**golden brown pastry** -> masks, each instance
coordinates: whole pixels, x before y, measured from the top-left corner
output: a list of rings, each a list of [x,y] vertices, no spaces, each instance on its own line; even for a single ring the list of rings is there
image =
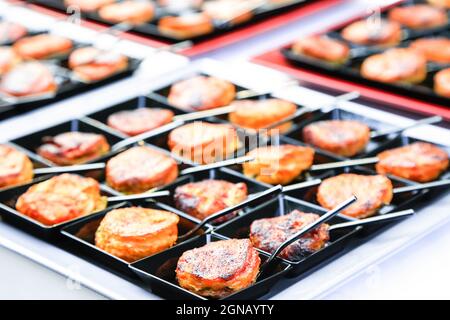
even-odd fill
[[[383,53],[372,55],[364,61],[361,67],[361,75],[365,78],[386,83],[408,83],[412,84],[419,83],[425,80],[427,72],[426,58],[423,54],[416,50],[408,48],[398,48],[394,49],[391,49]]]
[[[155,129],[171,122],[173,118],[174,114],[171,110],[156,108],[139,108],[132,110],[120,111],[113,114],[108,117],[107,121],[107,125],[129,136],[134,136]]]
[[[281,244],[303,228],[316,221],[320,216],[316,214],[300,212],[299,210],[295,210],[290,213],[282,216],[256,220],[250,225],[250,239],[253,246],[269,253],[273,253]],[[322,224],[321,225],[284,249],[279,256],[292,261],[300,260],[306,256],[323,248],[328,242],[330,238],[328,230],[330,225]]]
[[[357,197],[357,201],[345,209],[340,212],[343,214],[355,218],[365,218],[374,215],[382,206],[391,203],[393,196],[393,189],[392,182],[386,177],[382,175],[368,175],[348,174],[346,173],[326,179],[322,182],[318,189],[317,196],[317,200],[322,207],[331,210],[344,201],[354,195]]]
[[[423,4],[418,4],[416,5],[398,7],[391,9],[389,13],[389,19],[412,29],[423,29],[440,27],[447,25],[448,19],[446,11],[440,8],[429,5]]]
[[[424,54],[427,60],[438,63],[443,63],[447,64],[450,63],[450,39],[443,37],[437,37],[435,38],[424,38],[416,40],[412,42],[411,47],[412,48],[419,51]]]
[[[99,183],[94,179],[72,174],[64,174],[50,178],[43,182],[35,184],[19,197],[16,204],[16,209],[23,214],[28,216],[46,225],[54,225],[87,215],[106,208],[107,202],[106,197],[101,196]]]
[[[6,95],[11,96],[19,97],[34,96],[54,93],[58,87],[52,72],[44,65],[38,62],[28,62],[24,63],[20,63],[3,75],[0,81],[0,92]]]
[[[74,74],[79,78],[87,82],[92,82],[105,79],[125,70],[128,65],[128,58],[120,53],[109,51],[102,51],[99,49],[92,47],[84,47],[74,50],[69,57],[69,68],[73,70]]]
[[[167,16],[163,17],[159,20],[158,25],[159,31],[163,34],[180,39],[184,39],[204,35],[210,33],[214,30],[214,26],[212,21],[210,17],[203,13],[191,13],[178,16]]]
[[[450,9],[450,0],[426,0],[431,4],[440,7]]]
[[[98,134],[79,132],[66,132],[53,137],[47,137],[44,144],[38,148],[37,153],[44,158],[49,160],[58,165],[71,165],[85,163],[100,157],[108,152],[111,149],[104,135]]]
[[[326,121],[320,121],[312,123],[304,127],[303,132],[303,140],[307,143],[335,154],[349,157],[354,156],[364,150],[369,142],[370,138],[370,128],[366,125],[360,122],[352,120],[328,120]]]
[[[194,122],[179,127],[171,131],[168,138],[168,145],[172,153],[176,155],[190,160],[196,163],[205,164],[224,160],[232,155],[241,145],[236,129],[230,125],[226,124],[216,124],[204,122]]]
[[[8,21],[1,21],[0,24],[0,44],[7,44],[12,43],[25,36],[29,33],[28,32],[26,28],[20,24],[14,22]]]
[[[215,20],[224,21],[230,24],[234,25],[243,23],[249,20],[253,17],[252,3],[248,1],[232,0],[214,0],[205,2],[202,8],[203,12],[211,18]]]
[[[181,12],[184,10],[189,9],[196,8],[200,7],[203,3],[205,1],[201,0],[157,0],[158,5],[162,7],[166,7],[168,9]]]
[[[237,205],[247,199],[247,187],[245,183],[233,183],[222,180],[214,180],[210,179],[197,182],[190,183],[180,186],[175,189],[174,199],[176,208],[200,220],[202,220],[211,215],[227,208]],[[216,222],[222,222],[233,216],[232,214],[230,217],[225,217],[217,219]]]
[[[1,76],[9,71],[17,65],[21,60],[20,56],[10,47],[0,47],[0,76]]]
[[[222,298],[240,290],[247,288],[255,282],[259,271],[260,261],[259,254],[248,239],[233,239],[211,242],[202,247],[186,251],[178,260],[176,271],[176,277],[180,286],[196,294],[207,297],[218,298]]]
[[[154,188],[163,186],[172,182],[178,177],[178,167],[175,160],[168,156],[147,146],[140,146],[134,147],[110,159],[107,164],[106,169],[106,180],[109,186],[118,191],[131,194],[142,193]]]
[[[170,88],[170,92],[168,98],[168,102],[177,107],[187,111],[197,111],[221,107],[227,105],[234,100],[236,93],[236,89],[234,85],[228,81],[214,77],[204,76],[197,76],[186,80],[183,80],[175,84]]]
[[[435,75],[434,80],[434,89],[437,94],[446,97],[450,98],[450,68],[447,68],[440,71]]]
[[[31,181],[34,175],[33,170],[33,165],[31,161],[26,154],[23,153],[8,145],[0,144],[0,189],[3,188],[21,184],[26,183]]]
[[[296,178],[305,170],[309,169],[313,163],[315,151],[312,148],[292,145],[281,145],[279,146],[270,146],[257,148],[247,153],[247,156],[252,156],[256,159],[242,164],[243,171],[246,176],[250,177],[262,182],[275,185],[278,184],[285,185],[290,183]]]
[[[131,1],[127,0],[125,1],[117,2],[101,7],[98,12],[99,16],[103,19],[114,24],[119,23],[127,23],[137,25],[147,22],[151,21],[154,17],[155,13],[155,9],[154,4],[148,1]]]
[[[346,62],[349,58],[350,54],[350,48],[345,42],[322,35],[313,35],[299,39],[293,44],[292,49],[294,53],[321,60],[334,64],[342,64]]]
[[[341,34],[344,39],[352,43],[360,45],[369,46],[391,47],[397,45],[401,40],[402,36],[402,32],[400,24],[396,22],[384,20],[381,20],[378,26],[370,23],[366,20],[361,20],[351,24],[343,29]]]
[[[419,182],[426,182],[434,180],[443,172],[448,168],[449,162],[449,156],[445,151],[431,144],[422,142],[417,142],[409,145],[385,151],[377,155],[379,161],[376,165],[377,172],[381,174],[391,174],[403,178]]]
[[[102,6],[111,4],[115,2],[117,0],[64,0],[64,3],[67,7],[72,6],[78,7],[83,12],[94,12],[101,8]]]
[[[271,125],[292,115],[296,112],[297,106],[290,102],[279,99],[265,99],[263,100],[239,100],[232,103],[231,105],[236,107],[235,111],[229,114],[229,118],[230,122],[246,129],[251,129],[255,130],[267,128]],[[280,133],[283,133],[290,129],[292,122],[290,121],[274,128],[275,130],[279,130]]]
[[[19,56],[20,56],[24,59],[38,60],[51,58],[56,56],[60,56],[68,54],[73,48],[73,44],[72,40],[57,35],[51,34],[46,33],[28,37],[18,40],[13,46],[13,48]]]
[[[176,214],[166,211],[137,207],[128,207],[114,210],[107,213],[101,222],[95,234],[95,243],[97,247],[113,255],[130,263],[162,251],[169,248],[176,243],[178,235],[178,226],[179,218]]]

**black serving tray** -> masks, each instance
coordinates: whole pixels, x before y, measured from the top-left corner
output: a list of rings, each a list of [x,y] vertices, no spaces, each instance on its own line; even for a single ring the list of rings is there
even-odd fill
[[[246,22],[235,25],[228,23],[222,23],[219,21],[213,21],[215,28],[211,33],[204,35],[196,36],[188,38],[179,38],[162,33],[158,29],[158,20],[165,16],[173,16],[178,14],[169,11],[163,7],[156,5],[155,18],[150,22],[135,26],[130,30],[141,35],[148,36],[164,41],[168,41],[173,43],[182,40],[190,40],[197,42],[213,38],[219,35],[254,24],[277,14],[289,11],[297,6],[305,4],[308,0],[292,0],[291,2],[283,5],[272,5],[254,10],[254,14],[253,18]],[[62,0],[33,0],[29,2],[52,8],[61,11],[66,12],[66,7]],[[104,20],[99,16],[97,12],[81,12],[81,16],[84,18],[109,25],[113,25],[112,23]],[[199,9],[193,9],[194,12],[199,12]]]
[[[60,230],[65,226],[81,218],[81,217],[57,224],[48,226],[19,212],[15,209],[15,205],[19,196],[23,194],[33,185],[50,179],[53,175],[46,175],[44,176],[36,177],[32,182],[19,186],[6,189],[0,192],[0,214],[5,222],[12,224],[37,237],[50,242],[57,242],[60,238]],[[90,170],[92,171],[77,172],[73,172],[73,174],[78,174],[82,176],[98,178],[98,177],[103,175],[102,170]],[[114,196],[120,194],[100,183],[101,193],[104,196]]]
[[[433,63],[428,63],[427,68],[427,77],[422,83],[416,84],[390,84],[364,78],[360,74],[360,68],[363,61],[368,57],[374,54],[383,52],[388,49],[374,46],[366,46],[356,45],[348,42],[340,36],[341,30],[351,23],[362,18],[350,21],[344,26],[340,26],[336,29],[325,33],[331,37],[346,42],[350,47],[352,51],[348,62],[341,65],[335,65],[316,59],[296,54],[292,51],[290,46],[280,50],[285,58],[291,63],[296,66],[307,69],[320,72],[331,76],[370,86],[375,88],[438,104],[448,106],[450,99],[439,95],[434,92],[434,75],[440,70],[450,67],[450,65]],[[403,37],[401,43],[396,47],[405,47],[413,40],[425,37],[433,37],[438,36],[449,37],[450,33],[450,23],[446,25],[438,28],[426,29],[418,31],[403,27]],[[405,6],[413,4],[426,3],[426,1],[418,0],[402,4],[400,6]],[[447,10],[448,15],[450,20],[450,10]],[[386,12],[381,16],[386,17]]]
[[[68,55],[62,55],[49,59],[39,60],[48,67],[53,74],[58,85],[57,92],[53,95],[44,95],[33,97],[31,100],[30,97],[18,98],[13,101],[5,101],[0,98],[0,120],[26,112],[50,103],[56,102],[68,97],[105,85],[124,78],[131,75],[139,67],[141,60],[129,57],[128,65],[126,69],[115,74],[107,78],[93,82],[86,82],[76,77],[72,71],[68,67]],[[87,43],[80,43],[72,40],[74,44],[73,50],[90,45]],[[47,33],[43,31],[38,33]]]
[[[204,246],[211,241],[218,241],[228,239],[219,235],[203,235],[192,241],[187,242],[163,252],[136,262],[129,266],[144,282],[150,286],[152,292],[166,299],[184,299],[207,300],[207,299],[180,287],[175,277],[175,271],[177,262],[179,258],[185,251]],[[275,267],[259,279],[251,286],[226,297],[225,300],[241,300],[256,299],[270,292],[273,285],[285,275],[292,268],[289,264],[277,258],[273,263],[277,263]],[[261,263],[264,263],[268,256],[260,250]]]
[[[128,262],[105,251],[95,246],[95,233],[100,223],[108,212],[115,209],[124,208],[132,206],[137,206],[159,210],[163,210],[173,212],[170,207],[160,203],[144,201],[133,201],[120,203],[98,213],[87,216],[69,224],[61,230],[62,235],[68,239],[68,243],[67,247],[72,253],[98,265],[107,270],[118,274],[124,277],[136,278],[135,274],[130,270]],[[200,221],[180,212],[174,212],[180,217],[179,228],[179,234],[183,234],[194,227]],[[211,227],[207,225],[201,229],[191,238],[179,243],[174,244],[177,246],[185,242],[193,241],[199,236],[210,231]]]
[[[318,206],[288,196],[284,196],[269,201],[249,211],[246,215],[238,217],[232,220],[215,230],[214,233],[228,237],[241,239],[249,237],[251,223],[256,220],[281,216],[289,213],[295,210],[308,213],[315,213],[321,216],[328,211]],[[349,244],[359,232],[363,228],[357,227],[340,229],[330,231],[330,240],[324,248],[311,254],[306,255],[300,260],[290,261],[292,260],[282,259],[293,266],[288,275],[291,277],[298,276],[321,266],[346,252]],[[332,225],[353,220],[343,215],[338,215],[326,223]]]

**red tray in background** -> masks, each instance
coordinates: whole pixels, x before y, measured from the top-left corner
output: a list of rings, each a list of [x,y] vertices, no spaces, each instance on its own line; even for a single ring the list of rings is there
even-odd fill
[[[301,5],[297,8],[292,9],[287,12],[277,14],[263,21],[253,23],[249,25],[226,33],[207,40],[200,41],[192,47],[179,53],[191,57],[213,51],[263,33],[297,20],[301,18],[319,11],[324,10],[340,3],[340,0],[321,0],[319,1],[313,1]],[[148,37],[128,32],[121,35],[122,38],[134,41],[155,47],[166,45],[169,43],[159,40],[155,40]],[[64,14],[56,10],[45,8],[41,6],[33,4],[27,5],[34,10],[50,15],[63,18]],[[97,30],[101,30],[108,27],[100,23],[83,20],[82,25]],[[12,2],[20,2],[18,1],[9,1]]]
[[[316,71],[301,68],[292,64],[282,55],[281,50],[290,46],[290,43],[275,49],[252,58],[253,62],[290,74],[303,82],[311,84],[314,86],[342,92],[356,91],[360,92],[362,97],[388,107],[410,112],[421,115],[439,115],[450,122],[450,108],[447,106],[431,103],[425,101],[386,91],[355,82],[335,77]],[[340,27],[349,23],[348,22],[358,18],[358,16],[354,16],[347,20],[322,31],[320,33],[326,32]],[[382,9],[387,9],[396,3],[394,3]]]
[[[321,73],[299,68],[290,64],[283,56],[279,48],[253,58],[252,61],[290,74],[302,81],[312,84],[316,86],[345,92],[354,91],[360,92],[363,97],[379,103],[415,113],[429,115],[439,115],[450,121],[450,109],[444,106],[438,105],[392,93],[349,81],[331,77]]]

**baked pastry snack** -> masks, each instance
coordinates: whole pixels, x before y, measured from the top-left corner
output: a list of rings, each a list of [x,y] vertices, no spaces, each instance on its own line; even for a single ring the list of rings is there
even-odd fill
[[[409,48],[395,48],[380,54],[376,54],[371,56],[364,61],[361,67],[361,75],[365,78],[386,83],[408,83],[413,84],[422,82],[426,78],[427,72],[426,58],[423,54],[416,50]]]
[[[196,163],[204,164],[224,160],[234,154],[241,145],[236,129],[227,124],[218,124],[203,122],[193,122],[179,127],[171,131],[168,138],[168,145],[172,153],[183,158],[188,159]]]
[[[186,111],[197,111],[221,107],[227,105],[233,101],[236,95],[236,89],[234,85],[228,81],[210,76],[197,76],[176,83],[171,87],[168,97],[168,102],[177,107]]]
[[[53,137],[48,137],[43,140],[46,142],[37,149],[37,153],[44,158],[49,160],[58,165],[71,165],[85,163],[105,155],[110,149],[110,147],[104,135],[98,134],[79,132],[74,131],[60,134]]]
[[[138,109],[130,110],[120,111],[110,115],[107,120],[107,125],[129,136],[134,136],[155,129],[171,122],[174,114],[171,110],[158,108],[136,108]]]
[[[106,171],[106,180],[109,186],[120,192],[132,194],[142,193],[154,188],[163,186],[172,182],[178,177],[178,167],[175,160],[168,156],[147,146],[140,146],[134,147],[112,158],[107,162]]]
[[[357,201],[345,209],[340,212],[343,214],[355,218],[365,218],[373,215],[384,205],[388,205],[392,201],[393,195],[393,186],[391,181],[383,175],[362,175],[349,173],[346,173],[323,180],[318,189],[317,196],[317,200],[320,205],[326,209],[331,210],[344,201],[354,195],[357,197]]]
[[[369,46],[391,47],[397,45],[401,40],[402,36],[402,32],[400,24],[396,22],[385,20],[380,21],[379,25],[374,25],[369,23],[365,20],[360,20],[349,25],[342,30],[341,34],[344,39],[352,43],[360,45]]]
[[[174,199],[176,208],[200,220],[202,220],[211,215],[220,211],[238,204],[247,199],[247,187],[245,183],[232,183],[227,181],[210,179],[197,182],[193,182],[180,186],[175,189]],[[228,220],[230,217],[217,218],[216,222],[222,222]]]
[[[75,50],[70,54],[68,64],[76,76],[86,82],[93,82],[105,79],[125,70],[128,65],[128,59],[126,56],[116,52],[110,51],[102,51],[94,47],[84,47]]]
[[[440,7],[450,9],[450,0],[426,0],[431,4]]]
[[[47,59],[68,54],[72,50],[73,46],[73,41],[67,38],[62,37],[57,35],[45,33],[33,36],[23,38],[14,43],[13,48],[19,56],[20,56],[24,59],[39,60],[43,59]]]
[[[25,27],[20,24],[14,22],[8,21],[0,21],[0,45],[3,44],[8,44],[12,43],[28,34],[26,27]]]
[[[424,29],[435,28],[439,27],[444,26],[448,23],[448,17],[446,11],[440,8],[425,4],[416,4],[418,5],[402,6],[394,8],[389,11],[389,18],[391,21],[395,21],[403,25],[412,29]]]
[[[389,174],[418,182],[426,182],[434,180],[439,177],[439,175],[447,169],[449,164],[449,156],[445,151],[429,143],[421,142],[416,142],[409,145],[385,151],[377,155],[379,161],[376,165],[377,172],[381,174]]]
[[[20,63],[3,75],[0,81],[0,92],[9,96],[19,97],[34,96],[55,93],[58,87],[52,72],[44,65],[38,62],[26,62],[24,63]]]
[[[424,54],[427,60],[438,63],[442,63],[446,64],[450,63],[450,39],[443,37],[437,37],[433,38],[424,38],[413,41],[410,46],[412,48],[419,51]]]
[[[181,12],[187,9],[197,8],[201,6],[202,5],[204,1],[202,0],[157,0],[158,5],[165,8],[170,10],[173,11]]]
[[[265,99],[263,100],[242,100],[234,101],[231,105],[235,107],[235,111],[229,114],[229,121],[234,124],[246,129],[250,129],[257,130],[267,128],[273,124],[294,114],[297,109],[296,105],[287,101],[279,99]],[[284,134],[292,125],[292,121],[287,122],[272,129]]]
[[[303,37],[294,42],[292,47],[292,51],[297,54],[316,59],[321,60],[333,64],[340,65],[344,63],[349,59],[350,53],[350,48],[345,42],[322,35],[313,35],[311,36]]]
[[[257,251],[248,239],[231,239],[211,242],[202,247],[186,251],[178,260],[176,271],[176,277],[180,286],[196,294],[207,297],[216,298],[221,298],[248,287],[255,282],[259,271],[260,263],[260,258]]]
[[[101,195],[99,183],[92,178],[88,178],[73,174],[62,174],[51,178],[45,181],[33,185],[23,194],[18,199],[16,205],[16,210],[29,217],[46,225],[51,226],[77,218],[105,209],[107,204],[107,199]]]
[[[103,6],[111,4],[116,2],[116,0],[64,0],[64,5],[65,3],[66,7],[75,6],[79,8],[82,12],[94,12],[101,8]]]
[[[26,183],[31,181],[34,175],[33,170],[33,165],[31,161],[26,154],[8,145],[0,144],[0,189],[3,188],[21,184]]]
[[[440,71],[435,75],[434,80],[434,89],[436,93],[442,96],[450,98],[450,68],[447,68]]]
[[[161,33],[166,35],[180,39],[192,38],[210,33],[214,30],[214,26],[212,21],[210,17],[206,14],[202,13],[190,13],[177,16],[166,16],[161,18],[158,23],[158,28]]]
[[[21,60],[20,56],[10,47],[0,47],[0,76],[1,76],[9,71],[17,65]]]
[[[143,24],[143,23],[151,21],[154,17],[155,13],[155,8],[153,3],[149,1],[133,1],[127,0],[125,1],[115,2],[111,4],[103,6],[98,10],[98,13],[101,18],[107,21],[115,24],[120,23],[127,23],[135,25]]]
[[[278,217],[255,220],[250,227],[250,239],[254,247],[258,248],[269,253],[273,253],[281,244],[303,228],[317,220],[319,215],[312,213],[306,213],[295,210],[290,213]],[[290,245],[281,252],[279,256],[292,261],[296,261],[300,260],[306,256],[323,248],[328,242],[330,238],[328,230],[330,226],[324,223],[295,242]]]
[[[227,24],[235,25],[243,23],[251,19],[253,16],[252,4],[251,1],[229,0],[213,0],[211,1],[207,1],[203,4],[202,8],[203,12],[211,18],[215,20],[222,21],[226,21]]]
[[[288,184],[298,177],[305,170],[309,169],[313,163],[315,151],[312,148],[285,144],[286,145],[274,146],[270,146],[257,148],[247,153],[247,156],[253,156],[255,160],[243,163],[243,173],[247,176],[262,182],[275,185],[278,184],[284,185]]]
[[[169,248],[176,243],[178,235],[178,226],[179,218],[176,214],[166,211],[137,207],[128,207],[114,210],[107,213],[101,222],[95,234],[95,245],[101,249],[113,255],[130,263],[162,251]]]
[[[369,142],[370,138],[370,128],[366,125],[358,121],[352,120],[328,120],[326,121],[322,121],[314,122],[304,127],[303,132],[303,140],[307,143],[335,154],[348,157],[354,156],[364,150]]]

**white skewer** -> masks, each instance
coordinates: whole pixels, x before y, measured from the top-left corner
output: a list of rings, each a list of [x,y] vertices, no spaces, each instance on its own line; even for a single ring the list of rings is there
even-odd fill
[[[311,166],[310,171],[321,171],[325,170],[341,168],[350,166],[354,166],[372,164],[377,163],[380,159],[376,157],[372,157],[370,158],[357,159],[351,160],[347,160],[341,161],[322,164],[314,165]]]
[[[170,195],[170,192],[166,190],[161,190],[163,191],[154,192],[150,192],[132,195],[116,196],[112,197],[108,197],[108,202],[119,202],[123,201],[140,200],[144,200],[150,198],[161,197]]]
[[[33,170],[35,175],[44,174],[63,173],[67,173],[81,171],[87,171],[92,170],[103,169],[107,166],[106,165],[105,163],[93,163],[89,164],[85,164],[68,166],[58,167],[38,168]]]
[[[330,226],[329,231],[344,228],[360,226],[384,222],[387,222],[399,219],[405,218],[414,214],[414,210],[409,209],[407,210],[401,211],[382,215],[353,221],[341,223]]]
[[[402,133],[403,131],[416,127],[424,125],[437,123],[442,121],[442,117],[438,116],[433,116],[416,121],[410,125],[401,128],[397,128],[384,131],[375,131],[371,132],[370,137],[373,138],[377,138],[383,136]]]
[[[254,160],[254,157],[248,156],[242,156],[244,157],[240,157],[232,159],[222,161],[210,164],[203,165],[189,168],[185,169],[180,172],[180,175],[184,175],[198,172],[205,171],[212,169],[239,164],[250,161]]]
[[[394,194],[421,190],[439,187],[444,186],[449,186],[450,184],[450,179],[446,179],[444,180],[440,180],[432,182],[426,183],[410,186],[395,188],[393,191]]]

